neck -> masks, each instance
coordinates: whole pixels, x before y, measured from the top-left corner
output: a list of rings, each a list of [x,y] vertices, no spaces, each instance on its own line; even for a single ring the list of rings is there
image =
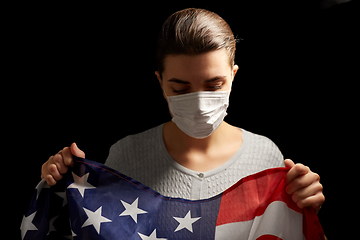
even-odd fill
[[[189,136],[179,129],[174,122],[171,121],[164,124],[163,137],[164,135],[165,144],[170,143],[174,144],[188,151],[196,151],[207,152],[211,147],[221,143],[222,140],[224,140],[231,130],[231,125],[223,121],[219,127],[209,136],[203,139],[199,139],[193,138]]]

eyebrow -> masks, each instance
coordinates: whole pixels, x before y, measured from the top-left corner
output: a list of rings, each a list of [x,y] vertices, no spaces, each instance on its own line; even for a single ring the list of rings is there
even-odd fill
[[[175,78],[171,78],[171,79],[167,81],[172,82],[183,84],[190,84],[190,82],[182,80]]]
[[[183,84],[190,84],[190,82],[175,78],[172,78],[167,81],[172,82]],[[214,77],[210,79],[203,81],[207,83],[217,81],[217,80],[225,78],[227,76],[218,76]]]

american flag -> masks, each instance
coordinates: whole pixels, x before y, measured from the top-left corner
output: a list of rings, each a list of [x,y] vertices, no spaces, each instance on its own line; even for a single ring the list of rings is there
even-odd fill
[[[299,209],[285,190],[284,177],[289,168],[279,168],[269,169],[244,178],[223,193],[209,199],[195,201],[177,198],[165,197],[146,186],[102,164],[84,159],[74,157],[75,165],[56,185],[51,187],[42,179],[35,189],[29,207],[23,218],[21,226],[21,236],[23,240],[34,239],[90,239],[132,239],[136,240],[171,239],[222,239],[271,240],[275,239],[292,240],[307,240],[324,239],[324,234],[316,214],[312,209]]]

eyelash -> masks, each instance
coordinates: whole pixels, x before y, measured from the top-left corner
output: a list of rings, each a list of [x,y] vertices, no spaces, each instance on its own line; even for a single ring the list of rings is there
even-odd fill
[[[184,94],[188,92],[188,89],[177,90],[173,89],[173,93],[182,94]],[[223,84],[216,86],[212,86],[206,87],[209,89],[213,90],[217,90],[222,89],[223,85]]]
[[[218,86],[213,86],[208,88],[215,89],[217,90],[222,88],[223,84],[222,84]]]
[[[223,84],[222,84],[218,86],[212,86],[206,87],[211,90],[211,91],[216,90],[222,89]],[[178,90],[173,89],[173,93],[182,94],[184,94],[188,92],[188,89]]]
[[[188,89],[181,90],[177,90],[173,89],[173,93],[182,94],[186,93],[188,90]]]

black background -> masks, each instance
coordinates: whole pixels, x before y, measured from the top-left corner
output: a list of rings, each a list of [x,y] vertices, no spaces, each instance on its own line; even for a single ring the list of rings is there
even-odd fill
[[[12,134],[7,140],[7,152],[11,154],[11,160],[5,160],[15,181],[24,183],[12,189],[11,201],[20,199],[23,204],[14,206],[18,211],[15,221],[10,221],[17,231],[33,190],[40,178],[41,166],[50,156],[74,142],[85,152],[88,159],[104,162],[108,154],[109,147],[124,136],[141,132],[171,119],[157,79],[154,74],[156,67],[154,54],[157,34],[164,20],[173,12],[188,7],[206,8],[219,14],[228,22],[237,38],[243,38],[237,46],[236,63],[240,67],[233,84],[228,115],[225,120],[231,124],[268,137],[276,143],[285,157],[309,166],[311,170],[320,174],[326,200],[318,216],[328,237],[349,234],[349,217],[357,211],[354,187],[358,156],[353,154],[358,140],[356,121],[358,109],[358,100],[355,79],[360,79],[356,74],[355,63],[359,64],[357,50],[359,37],[355,30],[359,9],[358,2],[354,1],[325,9],[319,7],[319,1],[296,1],[247,1],[198,4],[124,2],[124,4],[74,3],[45,3],[25,6],[25,13],[21,18],[21,37],[19,47],[19,71],[21,77],[14,85],[14,104],[6,115]]]

